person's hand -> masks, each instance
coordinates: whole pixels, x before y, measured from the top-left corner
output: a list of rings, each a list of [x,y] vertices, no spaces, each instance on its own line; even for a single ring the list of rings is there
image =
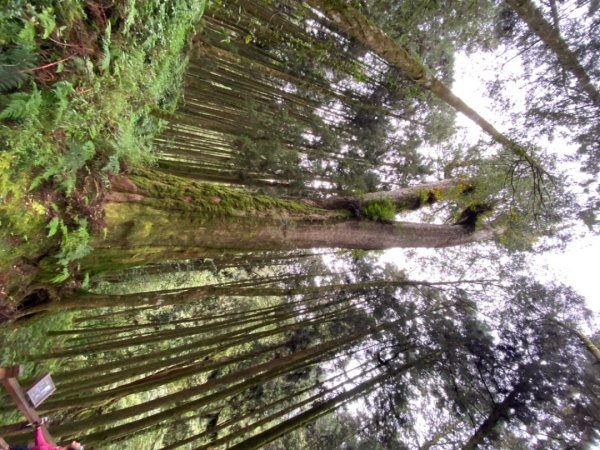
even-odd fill
[[[78,450],[83,450],[84,448],[84,446],[80,443],[77,441],[72,441],[70,445],[70,447],[75,449]]]
[[[34,422],[34,426],[37,428],[47,423],[48,421],[48,417],[43,417],[38,420]]]

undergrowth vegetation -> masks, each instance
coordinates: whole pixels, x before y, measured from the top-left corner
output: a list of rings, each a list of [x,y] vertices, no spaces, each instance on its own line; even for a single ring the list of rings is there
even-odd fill
[[[22,0],[10,0],[0,11],[0,274],[8,267],[17,268],[23,255],[51,258],[45,281],[64,282],[76,268],[76,261],[91,250],[88,242],[90,231],[102,231],[102,193],[110,175],[129,165],[152,163],[151,142],[164,125],[160,115],[174,110],[187,61],[183,54],[189,39],[204,9],[204,2],[192,0],[125,0],[113,2],[82,0],[43,0],[33,3]]]

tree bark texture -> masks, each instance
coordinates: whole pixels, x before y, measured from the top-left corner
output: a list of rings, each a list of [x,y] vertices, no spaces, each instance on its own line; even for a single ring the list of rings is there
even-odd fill
[[[473,186],[468,180],[452,179],[448,179],[394,190],[368,193],[361,196],[334,196],[322,199],[314,200],[311,203],[318,207],[325,209],[347,209],[353,207],[359,207],[374,201],[378,201],[388,199],[395,205],[398,210],[413,210],[425,205],[432,204],[442,199],[456,197],[465,192],[470,190]]]
[[[142,174],[113,177],[112,190],[106,197],[105,205],[106,221],[106,235],[95,239],[94,248],[100,250],[82,262],[82,266],[100,271],[121,264],[120,258],[127,257],[129,264],[167,257],[173,259],[208,256],[228,251],[284,250],[316,248],[339,248],[372,250],[415,247],[438,248],[461,245],[494,238],[493,230],[484,228],[476,231],[460,225],[396,222],[384,223],[352,217],[352,213],[344,209],[330,210],[311,206],[304,202],[298,202],[251,194],[227,187],[208,185],[152,172]]]

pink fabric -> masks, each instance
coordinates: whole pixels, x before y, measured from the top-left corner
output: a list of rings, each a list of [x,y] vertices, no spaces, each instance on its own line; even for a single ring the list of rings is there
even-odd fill
[[[54,446],[46,442],[43,435],[42,429],[38,427],[35,432],[35,445],[30,449],[33,450],[60,450],[60,446]]]

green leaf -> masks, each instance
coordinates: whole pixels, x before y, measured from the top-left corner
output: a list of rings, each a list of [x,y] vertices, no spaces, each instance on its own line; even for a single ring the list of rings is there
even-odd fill
[[[91,141],[87,141],[82,144],[77,142],[73,144],[70,148],[68,163],[69,167],[74,170],[78,170],[84,166],[86,162],[94,156],[95,152],[95,144]]]
[[[19,33],[17,37],[16,42],[21,46],[32,50],[36,48],[35,37],[36,39],[36,34],[35,25],[31,22],[26,22],[24,26]]]
[[[52,283],[57,284],[61,283],[67,280],[70,276],[70,275],[69,271],[67,267],[64,267],[62,272],[54,277],[50,280]]]
[[[37,61],[37,55],[28,48],[21,46],[16,46],[4,51],[0,49],[0,91],[6,91],[20,87],[23,83],[31,74],[26,70],[34,67]]]
[[[41,13],[36,14],[36,17],[42,26],[44,31],[42,38],[47,39],[52,33],[56,27],[56,21],[55,21],[53,8],[49,7],[45,7]]]
[[[53,93],[58,103],[55,113],[56,117],[55,121],[58,122],[63,117],[64,111],[68,108],[70,100],[69,99],[70,95],[75,92],[73,85],[67,81],[60,81],[54,85]]]
[[[86,272],[84,276],[84,278],[81,284],[81,288],[84,289],[88,289],[90,286],[90,277],[89,272]]]
[[[46,236],[50,237],[54,236],[58,230],[60,222],[60,221],[61,220],[56,217],[54,217],[47,226],[49,230],[48,235]]]
[[[102,42],[103,51],[103,55],[102,59],[100,63],[100,68],[103,72],[107,72],[109,70],[111,61],[111,53],[110,49],[111,37],[111,24],[112,23],[108,22]]]

